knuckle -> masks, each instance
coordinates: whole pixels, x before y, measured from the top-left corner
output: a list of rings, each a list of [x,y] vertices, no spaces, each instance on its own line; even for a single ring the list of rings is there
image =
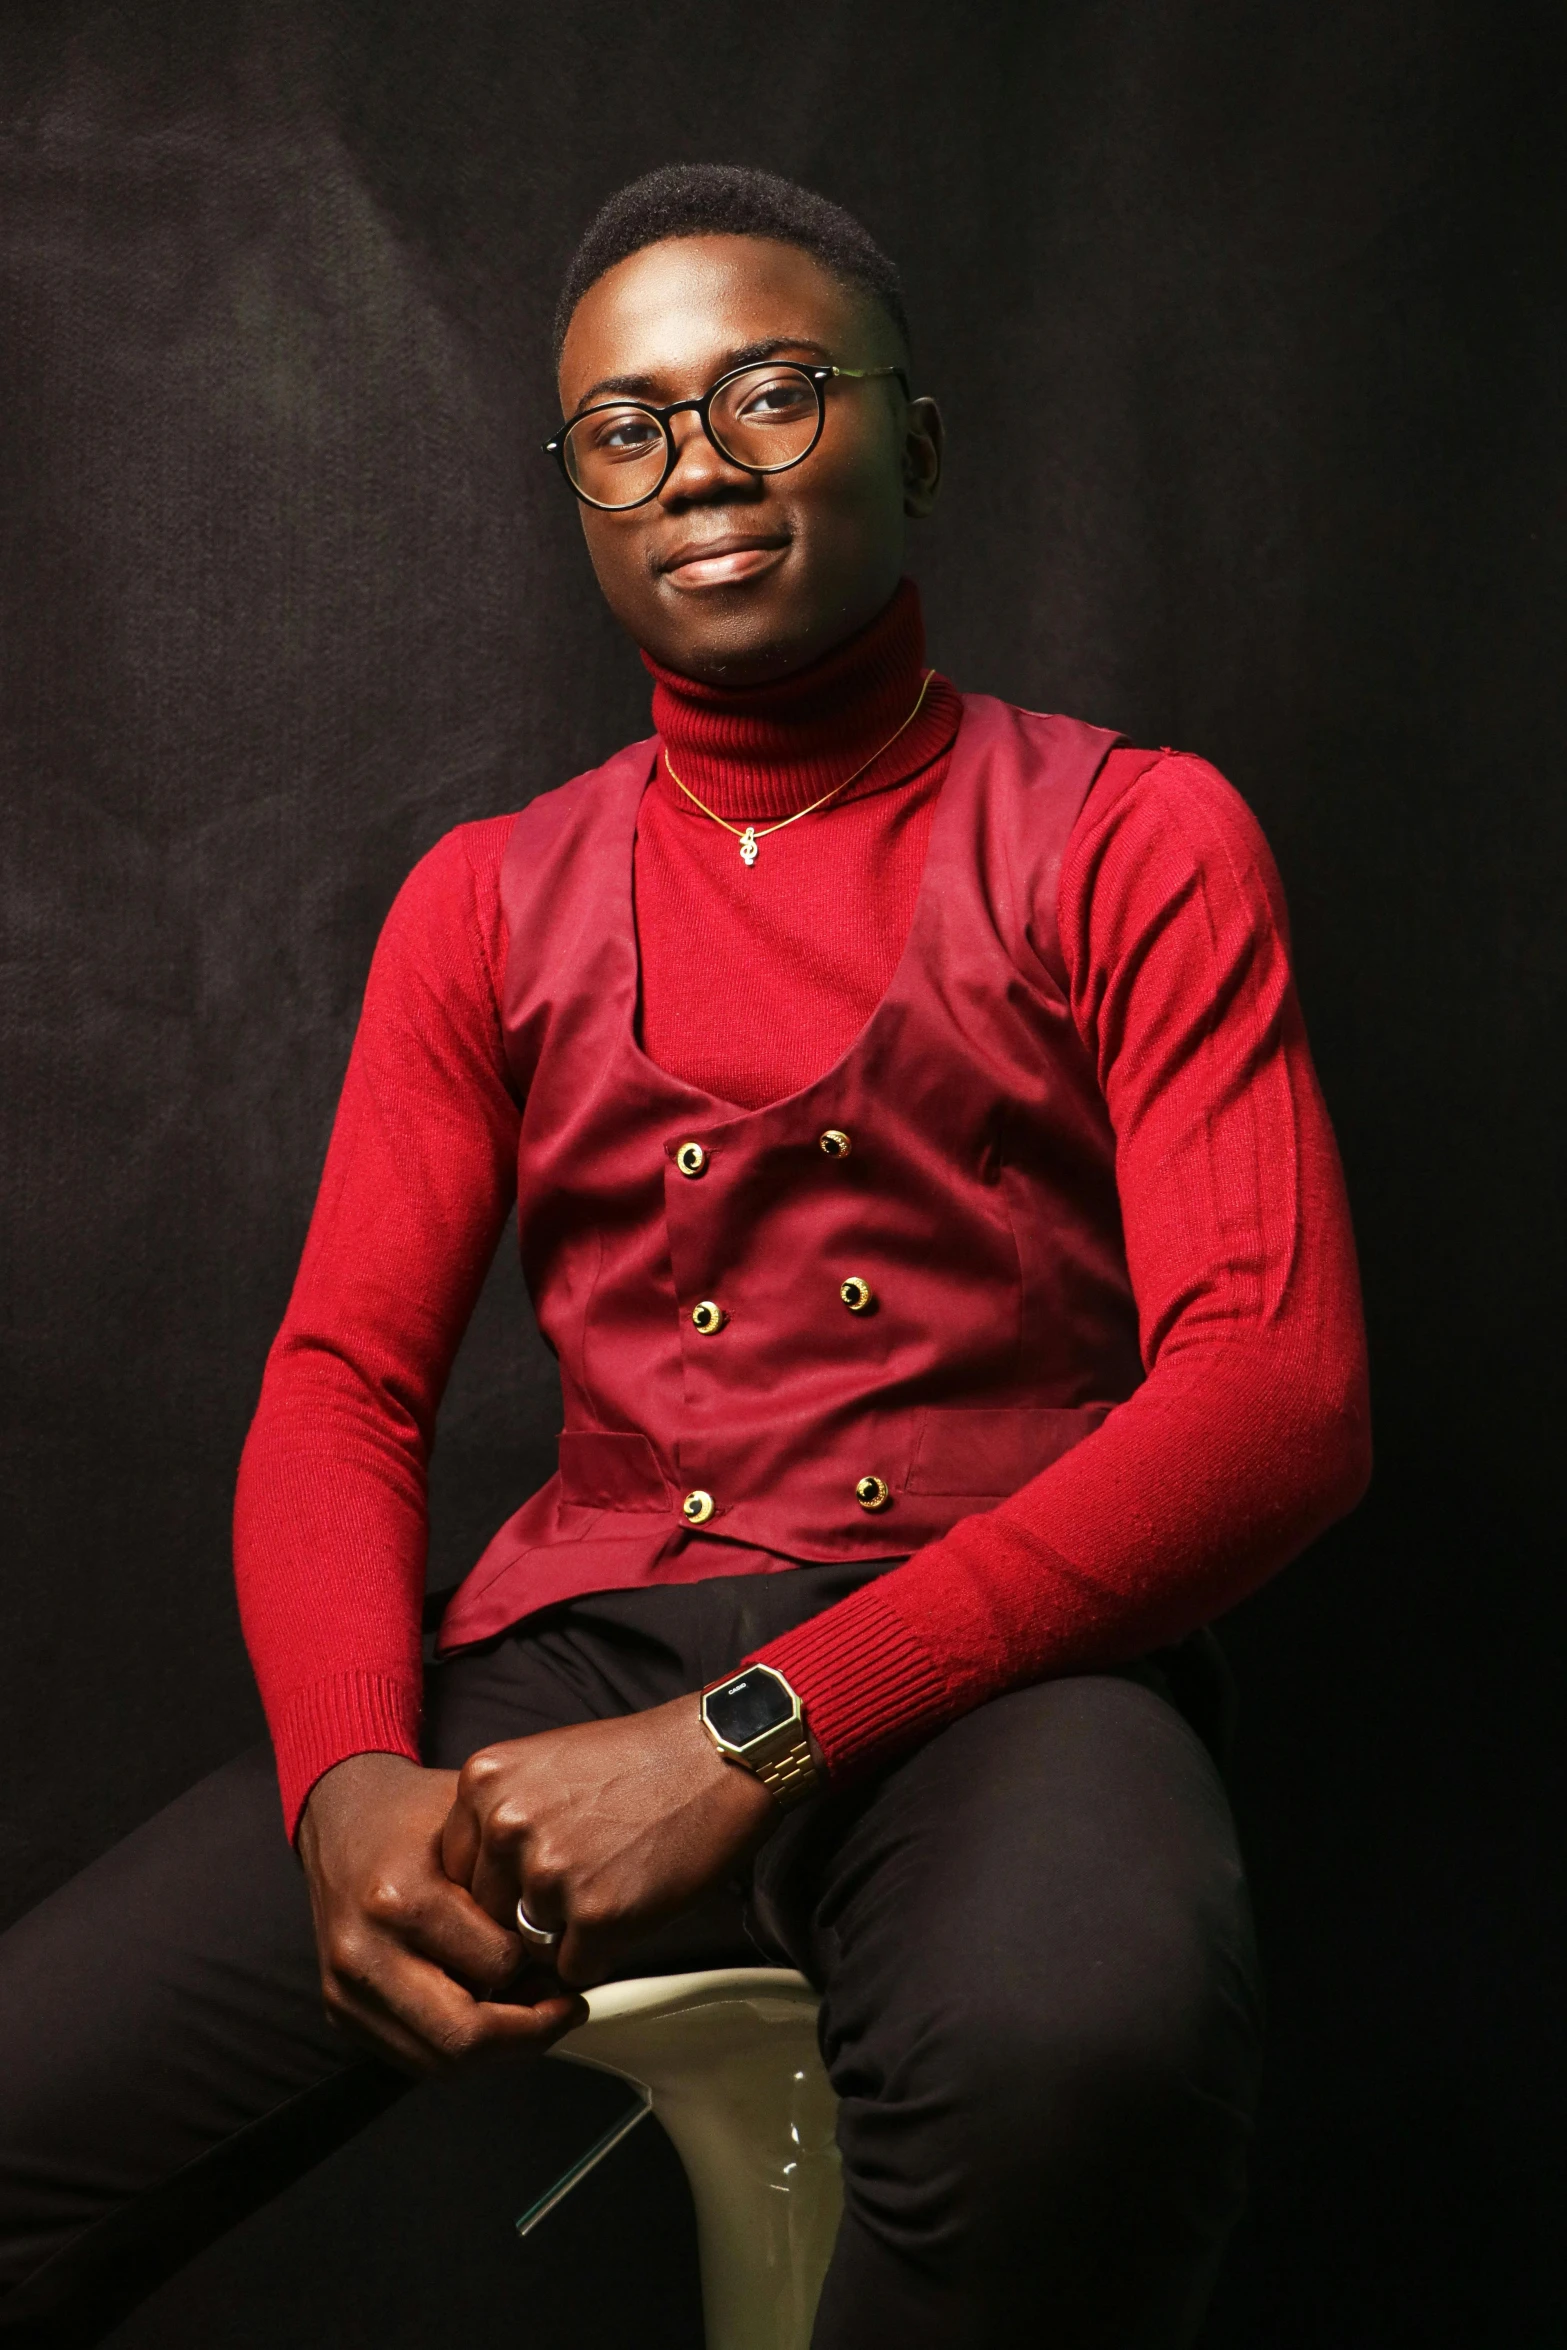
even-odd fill
[[[447,2065],[458,2065],[472,2054],[478,2042],[479,2034],[475,2025],[465,2019],[451,2018],[441,2020],[429,2033],[430,2042],[440,2060]]]
[[[507,1844],[517,1844],[528,1832],[530,1823],[527,1804],[514,1794],[504,1797],[494,1805],[489,1817],[488,1832],[491,1838]]]
[[[473,1949],[476,1963],[497,1981],[504,1981],[515,1970],[518,1959],[514,1896],[508,1893],[504,1918],[485,1916],[474,1940]]]
[[[406,1924],[414,1914],[416,1906],[404,1885],[396,1877],[382,1876],[373,1881],[363,1897],[362,1906],[365,1914],[376,1924],[384,1927],[395,1928]]]
[[[362,1983],[368,1980],[370,1971],[370,1948],[367,1938],[352,1929],[342,1929],[333,1936],[326,1954],[330,1977],[339,1983]]]
[[[570,1865],[567,1855],[548,1832],[530,1840],[527,1862],[527,1879],[531,1888],[559,1892],[566,1882]]]
[[[501,1757],[494,1749],[480,1749],[466,1760],[459,1774],[459,1791],[462,1796],[471,1797],[489,1790],[494,1784],[502,1769]]]

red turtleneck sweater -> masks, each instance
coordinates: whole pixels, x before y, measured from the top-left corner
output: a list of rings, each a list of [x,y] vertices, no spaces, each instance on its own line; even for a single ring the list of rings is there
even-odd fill
[[[736,839],[681,793],[663,763],[639,815],[635,868],[643,1049],[665,1070],[743,1108],[759,1107],[809,1085],[844,1052],[886,990],[907,936],[937,798],[961,715],[960,697],[945,679],[932,674],[923,692],[923,637],[915,591],[908,582],[879,624],[799,677],[737,696],[678,677],[643,657],[655,681],[653,720],[678,779],[720,818],[764,831],[813,803],[870,759],[870,768],[826,809],[761,840],[756,865],[747,871]]]
[[[1192,1628],[1233,1603],[1357,1498],[1368,1470],[1363,1334],[1343,1187],[1289,972],[1284,906],[1266,844],[1234,791],[1204,761],[1169,753],[1144,770],[1113,756],[1081,811],[1060,875],[1057,913],[1075,1020],[1097,1067],[1116,1133],[1119,1195],[1149,1377],[1094,1435],[1018,1492],[759,1653],[789,1674],[834,1774],[872,1762],[1019,1680],[1116,1661]],[[463,826],[436,845],[404,884],[377,946],[308,1241],[243,1456],[236,1507],[236,1564],[244,1629],[272,1731],[289,1831],[320,1772],[357,1750],[418,1753],[426,1463],[445,1377],[514,1198],[518,1114],[505,1071],[497,1002],[508,946],[496,886],[513,816]],[[843,1054],[883,993],[902,950],[961,702],[938,676],[910,723],[924,668],[918,597],[907,582],[877,622],[819,664],[775,686],[727,693],[653,669],[655,723],[673,771],[728,823],[778,824],[872,761],[831,807],[765,839],[749,872],[734,837],[681,793],[661,760],[641,807],[634,861],[644,1049],[669,1071],[745,1108],[807,1085]],[[692,1533],[680,1537],[682,1580],[707,1550]],[[735,1572],[735,1545],[712,1546],[710,1572]]]

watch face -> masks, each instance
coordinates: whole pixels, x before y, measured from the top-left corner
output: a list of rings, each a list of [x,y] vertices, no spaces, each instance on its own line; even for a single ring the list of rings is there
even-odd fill
[[[794,1700],[782,1680],[767,1667],[753,1667],[706,1695],[704,1703],[708,1721],[720,1737],[734,1747],[743,1748],[794,1717]]]

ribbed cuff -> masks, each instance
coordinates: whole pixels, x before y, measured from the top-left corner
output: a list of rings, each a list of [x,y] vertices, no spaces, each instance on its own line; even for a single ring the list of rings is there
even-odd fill
[[[292,1842],[305,1801],[317,1780],[337,1763],[360,1752],[388,1752],[419,1761],[420,1686],[389,1674],[355,1671],[312,1684],[294,1693],[271,1726],[287,1834]]]
[[[920,1639],[877,1584],[873,1583],[771,1642],[742,1661],[766,1663],[783,1673],[802,1701],[808,1725],[835,1782],[890,1758],[945,1722],[957,1712],[944,1679]]]

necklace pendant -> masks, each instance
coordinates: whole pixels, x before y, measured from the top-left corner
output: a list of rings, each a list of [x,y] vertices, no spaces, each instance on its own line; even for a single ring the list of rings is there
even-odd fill
[[[758,854],[758,843],[753,826],[748,825],[743,831],[740,842],[739,855],[748,869],[755,864]]]

